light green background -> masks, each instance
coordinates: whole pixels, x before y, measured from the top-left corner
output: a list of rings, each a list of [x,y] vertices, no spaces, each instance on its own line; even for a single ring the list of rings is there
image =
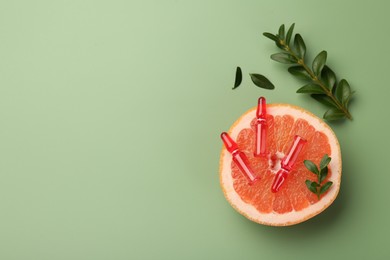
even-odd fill
[[[0,259],[9,260],[116,259],[385,259],[389,257],[389,170],[387,166],[390,147],[388,135],[389,59],[389,4],[385,1],[185,1],[178,0],[162,1],[9,1],[1,0],[0,5]],[[285,67],[270,60],[268,56],[278,49],[260,34],[265,31],[275,32],[281,23],[293,23],[306,40],[309,58],[324,49],[328,51],[328,62],[340,77],[346,77],[357,94],[350,108],[355,121],[331,125],[339,138],[343,155],[342,187],[338,199],[324,213],[302,224],[284,228],[266,227],[251,222],[234,211],[226,201],[219,186],[218,168],[221,145],[219,133],[228,129],[238,116],[255,104],[258,97],[263,94],[271,102],[285,102],[301,106],[320,116],[326,110],[308,97],[294,94],[301,83],[287,73]],[[256,88],[250,81],[248,73],[266,74],[276,85],[274,92]],[[237,90],[231,90],[237,64],[245,71],[243,85]]]

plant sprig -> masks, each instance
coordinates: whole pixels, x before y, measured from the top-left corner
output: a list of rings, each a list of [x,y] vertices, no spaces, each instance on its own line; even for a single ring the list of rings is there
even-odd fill
[[[288,68],[288,72],[297,77],[306,80],[307,84],[297,90],[297,93],[303,93],[310,94],[314,99],[331,108],[323,114],[323,118],[329,121],[348,118],[352,121],[352,117],[348,109],[349,103],[354,92],[352,91],[348,82],[344,78],[337,82],[336,74],[326,65],[327,55],[327,51],[321,51],[313,60],[311,67],[305,62],[306,46],[301,34],[295,34],[293,42],[290,44],[293,34],[295,24],[291,25],[286,34],[284,23],[279,28],[278,34],[275,35],[267,32],[263,33],[264,36],[274,41],[277,46],[282,52],[271,55],[271,59],[281,63],[293,65]]]
[[[333,182],[329,181],[324,184],[320,185],[326,178],[328,174],[328,164],[330,163],[331,159],[327,154],[325,154],[322,159],[319,166],[319,170],[318,168],[312,161],[308,160],[304,160],[304,163],[307,169],[316,175],[317,175],[317,178],[318,182],[314,181],[306,180],[305,183],[308,189],[312,192],[317,195],[318,199],[320,199],[320,195],[324,193],[330,188],[333,183]]]

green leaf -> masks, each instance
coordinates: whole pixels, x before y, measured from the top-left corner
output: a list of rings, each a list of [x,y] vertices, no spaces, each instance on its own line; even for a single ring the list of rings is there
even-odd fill
[[[320,188],[320,194],[322,194],[326,192],[331,186],[333,183],[330,181],[326,183]]]
[[[331,156],[330,158],[326,153],[321,160],[320,165],[320,169],[325,169],[323,168],[327,167],[331,160]]]
[[[356,91],[351,91],[351,94],[350,95],[345,102],[344,106],[347,108],[349,104],[349,102],[352,98],[354,94]]]
[[[345,118],[345,114],[340,110],[336,108],[330,108],[323,116],[323,118],[329,121],[332,121],[341,119]]]
[[[267,32],[264,32],[263,35],[268,38],[276,42],[279,42],[279,38],[275,35]]]
[[[297,90],[297,93],[301,93],[316,94],[323,94],[325,93],[323,89],[320,86],[313,83],[310,83],[306,85]]]
[[[326,62],[327,57],[327,53],[326,51],[322,51],[316,56],[312,64],[312,68],[315,75],[318,77],[321,75],[321,72]]]
[[[297,60],[291,55],[287,53],[276,53],[271,55],[271,59],[275,60],[275,61],[286,64],[292,64],[297,63]]]
[[[309,181],[311,180],[306,180],[305,183],[308,189],[312,192],[316,194],[317,192],[317,188],[318,184],[315,182]]]
[[[289,45],[290,43],[290,42],[294,28],[295,24],[294,22],[290,27],[287,33],[286,38],[286,44]]]
[[[277,47],[283,50],[285,50],[284,46],[279,42],[281,41],[277,41],[276,44]]]
[[[288,69],[288,70],[291,74],[299,78],[307,80],[311,80],[311,77],[309,73],[301,66],[293,66]]]
[[[317,189],[321,186],[316,182],[312,182],[311,185],[311,189],[309,189],[313,192],[315,189],[315,195],[316,193],[319,199],[319,189]]]
[[[285,38],[285,27],[283,23],[279,28],[278,34],[279,34],[280,39],[284,40]]]
[[[233,89],[237,88],[239,85],[240,87],[240,85],[242,81],[242,71],[240,67],[237,67],[236,70],[235,81]]]
[[[337,106],[333,100],[328,96],[324,94],[314,94],[310,96],[319,102],[329,107],[329,106],[332,107],[337,107]]]
[[[307,169],[313,173],[317,175],[319,174],[319,171],[317,167],[312,161],[308,160],[304,160],[304,163]]]
[[[351,94],[351,90],[348,82],[344,79],[342,79],[336,87],[335,94],[336,98],[344,105],[349,101]]]
[[[275,87],[265,76],[258,74],[250,74],[250,76],[252,80],[255,85],[261,88],[268,89],[274,89]]]
[[[306,51],[306,47],[303,39],[301,35],[300,34],[296,34],[294,38],[294,48],[300,58],[303,59],[305,55]]]
[[[326,167],[320,170],[320,176],[319,181],[321,184],[323,180],[327,177],[328,173],[328,167]]]
[[[326,64],[322,70],[321,75],[321,76],[322,81],[324,82],[328,89],[332,91],[332,90],[334,86],[337,81],[335,73],[334,73]]]

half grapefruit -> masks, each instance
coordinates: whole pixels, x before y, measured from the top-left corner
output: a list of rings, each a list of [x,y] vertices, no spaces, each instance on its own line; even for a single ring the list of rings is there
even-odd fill
[[[229,135],[237,142],[239,149],[245,153],[253,170],[260,178],[257,182],[249,186],[247,180],[232,160],[231,154],[223,146],[220,158],[220,181],[225,197],[233,207],[241,214],[253,221],[261,224],[273,226],[285,226],[297,224],[309,219],[325,210],[336,198],[340,189],[342,166],[340,146],[336,136],[330,127],[321,119],[300,107],[284,104],[267,104],[267,156],[254,157],[256,107],[249,110],[238,119],[229,130]],[[299,135],[308,141],[300,153],[296,163],[280,190],[274,193],[270,190],[275,174],[280,169],[280,162],[289,149],[295,135]],[[329,172],[324,182],[332,180],[333,184],[318,200],[316,195],[310,191],[305,184],[306,180],[316,181],[317,176],[306,169],[303,160],[312,160],[317,166],[325,154],[329,155],[332,159],[328,166]]]

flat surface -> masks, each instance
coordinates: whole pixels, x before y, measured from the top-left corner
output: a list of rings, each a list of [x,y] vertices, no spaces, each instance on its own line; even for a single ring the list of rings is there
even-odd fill
[[[81,259],[299,259],[385,259],[389,257],[388,240],[390,218],[388,187],[390,179],[386,163],[389,149],[387,104],[390,91],[388,80],[389,3],[385,1],[111,1],[39,1],[1,1],[0,9],[0,259],[14,260],[29,259]],[[303,224],[286,228],[267,227],[252,223],[234,211],[226,201],[219,186],[218,172],[221,143],[218,135],[225,130],[263,94],[271,102],[299,105],[320,116],[325,112],[324,108],[307,97],[294,93],[302,84],[287,73],[286,67],[270,60],[269,55],[277,51],[272,42],[260,35],[265,31],[276,32],[280,24],[296,22],[296,31],[302,34],[308,48],[309,59],[323,49],[328,50],[328,63],[340,77],[347,79],[357,94],[350,108],[355,120],[331,125],[340,140],[343,156],[343,174],[340,194],[332,206],[322,214]],[[277,86],[274,91],[261,90],[251,83],[248,73],[263,73]],[[244,74],[243,86],[232,91],[236,65],[242,66]]]

